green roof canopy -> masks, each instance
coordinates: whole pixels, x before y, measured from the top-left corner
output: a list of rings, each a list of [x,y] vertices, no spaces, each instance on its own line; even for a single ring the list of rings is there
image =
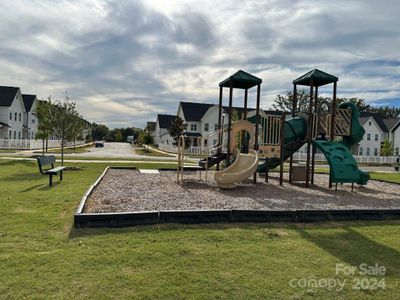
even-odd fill
[[[230,83],[232,82],[233,84],[233,88],[247,89],[255,86],[262,83],[262,79],[261,79],[241,70],[240,70],[235,73],[226,79],[219,83],[220,88],[221,87],[230,87]]]
[[[338,77],[329,74],[317,69],[314,69],[301,76],[293,81],[293,84],[309,86],[311,85],[311,78],[313,82],[313,86],[320,86],[332,83],[338,81]]]

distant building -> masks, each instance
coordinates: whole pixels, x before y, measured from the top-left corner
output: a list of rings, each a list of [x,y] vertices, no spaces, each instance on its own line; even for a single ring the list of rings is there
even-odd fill
[[[24,118],[26,112],[20,88],[16,87],[12,87],[0,86],[0,139],[23,139],[25,127]]]
[[[144,130],[147,133],[152,137],[155,142],[156,134],[156,122],[148,121]]]
[[[158,114],[157,117],[155,130],[155,134],[154,143],[157,145],[164,144],[169,145],[173,145],[174,140],[173,139],[169,133],[169,129],[173,121],[175,120],[176,116],[172,115],[162,114]]]
[[[39,124],[36,111],[38,105],[42,100],[38,100],[36,95],[30,94],[22,94],[19,87],[0,86],[0,147],[23,148],[32,148],[38,131]],[[85,123],[81,138],[84,140],[89,134],[91,130],[91,123],[83,119]],[[51,136],[49,140],[55,140],[55,136]],[[56,145],[58,141],[55,141],[54,145]]]
[[[25,109],[24,116],[24,129],[23,138],[26,139],[35,139],[38,127],[38,121],[36,115],[37,95],[22,94]]]
[[[360,122],[365,130],[365,134],[363,138],[360,142],[358,146],[358,155],[367,156],[380,156],[380,150],[381,142],[388,140],[392,143],[395,155],[399,155],[400,143],[400,118],[385,118],[381,115],[376,113],[360,113]]]

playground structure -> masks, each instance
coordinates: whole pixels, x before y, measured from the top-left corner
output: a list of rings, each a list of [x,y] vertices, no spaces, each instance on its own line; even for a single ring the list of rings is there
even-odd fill
[[[279,166],[280,179],[278,183],[283,184],[284,162],[289,159],[289,182],[304,181],[307,188],[314,184],[315,170],[315,156],[317,149],[324,154],[330,167],[329,178],[329,189],[335,183],[349,183],[353,184],[365,185],[369,179],[369,175],[359,169],[351,153],[350,148],[358,143],[362,138],[365,132],[359,121],[359,113],[356,106],[351,101],[337,105],[336,96],[338,78],[317,69],[314,69],[293,81],[293,105],[291,114],[280,112],[279,114],[267,115],[260,109],[260,91],[262,80],[241,70],[238,71],[220,83],[218,129],[212,133],[218,135],[218,144],[211,149],[217,153],[200,160],[199,166],[206,170],[206,181],[208,169],[216,164],[217,171],[214,177],[220,188],[233,188],[235,184],[248,178],[253,174],[253,183],[257,182],[257,173],[264,173],[267,182],[269,172]],[[244,89],[244,108],[241,120],[232,123],[232,107],[233,89]],[[310,98],[306,111],[300,111],[297,99],[297,89],[300,85],[310,87]],[[224,87],[229,89],[228,123],[226,128],[221,124],[223,91]],[[178,147],[178,183],[183,183],[184,137],[181,137]],[[333,95],[331,103],[320,101],[318,97],[319,87],[329,84],[333,84]],[[255,115],[248,117],[248,89],[257,86]],[[293,154],[304,145],[306,145],[307,158],[303,165],[294,165]],[[226,153],[223,150],[223,135],[226,131],[227,135]],[[220,165],[224,160],[226,168],[220,172]],[[240,154],[240,148],[249,153]],[[231,162],[233,152],[235,160]],[[253,162],[260,160],[260,164]],[[239,140],[239,145],[234,144]]]

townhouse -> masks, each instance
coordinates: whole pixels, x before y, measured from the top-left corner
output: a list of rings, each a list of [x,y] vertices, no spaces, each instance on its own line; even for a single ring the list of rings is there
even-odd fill
[[[28,126],[26,122],[27,115],[23,98],[20,88],[14,87],[0,86],[0,139],[13,139],[15,140],[24,138],[24,134],[27,134],[28,130]]]
[[[172,123],[175,119],[176,117],[175,115],[159,114],[158,113],[155,126],[154,139],[154,144],[159,146],[163,144],[168,145],[173,145],[173,139],[171,135],[169,133],[169,129]]]
[[[381,143],[387,140],[391,142],[394,151],[394,155],[399,155],[400,145],[400,118],[385,118],[379,114],[373,113],[360,113],[360,122],[365,130],[365,134],[363,138],[360,142],[358,146],[358,155],[363,156],[380,156],[380,151]]]
[[[0,147],[11,148],[29,148],[36,147],[34,141],[36,138],[39,123],[37,118],[36,111],[38,103],[43,100],[38,100],[36,95],[30,94],[22,94],[19,87],[0,86]],[[91,123],[83,119],[84,123],[84,127],[80,138],[84,139],[90,136],[91,128]],[[55,142],[51,144],[57,145],[58,142],[54,136],[50,136],[50,140]]]

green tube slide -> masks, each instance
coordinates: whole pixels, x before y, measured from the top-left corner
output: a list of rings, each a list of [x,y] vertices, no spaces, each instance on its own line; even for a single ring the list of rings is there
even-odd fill
[[[325,156],[330,167],[331,178],[333,183],[356,183],[364,186],[370,178],[369,174],[359,169],[355,160],[349,149],[360,142],[365,132],[359,121],[359,113],[354,103],[350,102],[340,104],[338,108],[348,108],[352,110],[351,135],[343,138],[340,142],[321,140],[315,140],[311,143],[320,150]],[[285,121],[284,132],[284,161],[293,154],[304,144],[304,140],[307,134],[307,121],[305,118],[298,117]],[[276,158],[269,158],[259,165],[257,171],[260,173],[265,173],[266,169],[271,170],[280,165],[280,159]],[[266,132],[263,133],[265,137]]]
[[[286,160],[290,155],[294,153],[304,144],[304,140],[307,134],[307,119],[299,117],[296,117],[285,122],[284,129],[284,160]],[[275,168],[280,165],[280,158],[270,158],[261,163],[258,167],[257,172],[261,173],[265,173],[266,169],[271,170]],[[265,129],[264,136],[268,133],[266,132],[267,128],[263,128]]]

